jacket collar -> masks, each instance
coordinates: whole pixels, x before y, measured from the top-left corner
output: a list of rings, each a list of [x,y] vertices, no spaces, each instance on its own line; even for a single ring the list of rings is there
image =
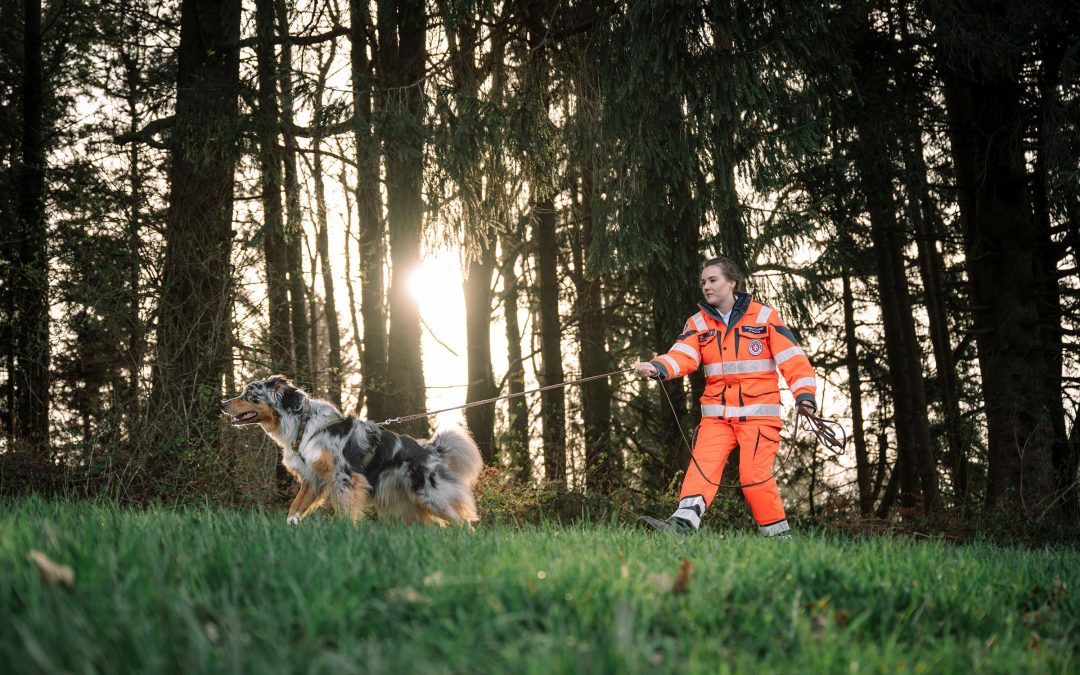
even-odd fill
[[[739,321],[749,307],[752,297],[749,293],[739,291],[734,292],[735,300],[726,326],[728,330]],[[698,303],[703,312],[724,324],[724,322],[717,309],[713,306],[707,303]]]

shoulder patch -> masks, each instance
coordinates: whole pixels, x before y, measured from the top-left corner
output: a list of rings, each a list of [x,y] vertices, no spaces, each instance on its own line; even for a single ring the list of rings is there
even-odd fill
[[[763,325],[759,326],[742,326],[742,332],[745,333],[757,335],[762,335],[766,333],[767,327]]]

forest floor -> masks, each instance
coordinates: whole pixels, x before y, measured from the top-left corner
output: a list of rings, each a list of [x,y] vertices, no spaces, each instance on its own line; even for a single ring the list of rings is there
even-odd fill
[[[318,515],[291,529],[282,515],[209,509],[127,509],[33,499],[0,501],[0,672],[311,672],[499,673],[504,672],[1078,672],[1080,661],[1080,552],[1075,548],[1018,548],[976,542],[961,545],[905,538],[802,533],[789,540],[765,540],[753,534],[710,531],[687,539],[615,525],[480,526],[475,532],[364,522],[357,526]]]

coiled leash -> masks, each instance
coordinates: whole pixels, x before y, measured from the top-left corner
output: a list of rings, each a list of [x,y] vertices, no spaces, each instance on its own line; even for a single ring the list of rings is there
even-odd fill
[[[806,428],[817,437],[818,441],[823,447],[832,452],[835,457],[844,453],[848,438],[846,432],[838,422],[826,419],[808,411],[800,406],[796,406],[796,418],[794,434],[796,436],[804,419]],[[840,430],[842,438],[838,438],[832,427]]]
[[[842,454],[846,445],[847,437],[841,425],[834,421],[825,419],[807,411],[801,406],[797,405],[795,430],[793,436],[797,435],[800,428],[800,418],[807,418],[807,427],[817,438],[820,443],[835,455]],[[775,478],[785,462],[778,462],[777,468],[766,478],[756,482],[744,484],[726,484],[710,480],[703,470],[695,457],[693,448],[689,442],[682,427],[678,414],[660,375],[658,374],[649,378],[660,382],[660,388],[666,398],[683,441],[690,455],[692,462],[703,479],[710,484],[719,488],[734,489],[744,489],[754,487],[766,483]],[[843,438],[842,442],[837,438],[830,425],[840,428]]]

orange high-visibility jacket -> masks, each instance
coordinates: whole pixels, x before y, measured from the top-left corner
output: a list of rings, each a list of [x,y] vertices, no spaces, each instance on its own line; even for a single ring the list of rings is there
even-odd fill
[[[798,403],[809,400],[816,407],[817,386],[813,368],[793,333],[770,306],[752,299],[748,293],[737,292],[727,326],[712,305],[699,304],[701,310],[688,319],[680,335],[667,353],[650,360],[665,380],[682,377],[702,366],[706,377],[706,388],[701,398],[702,416],[772,423],[779,426],[780,402],[778,368]]]

